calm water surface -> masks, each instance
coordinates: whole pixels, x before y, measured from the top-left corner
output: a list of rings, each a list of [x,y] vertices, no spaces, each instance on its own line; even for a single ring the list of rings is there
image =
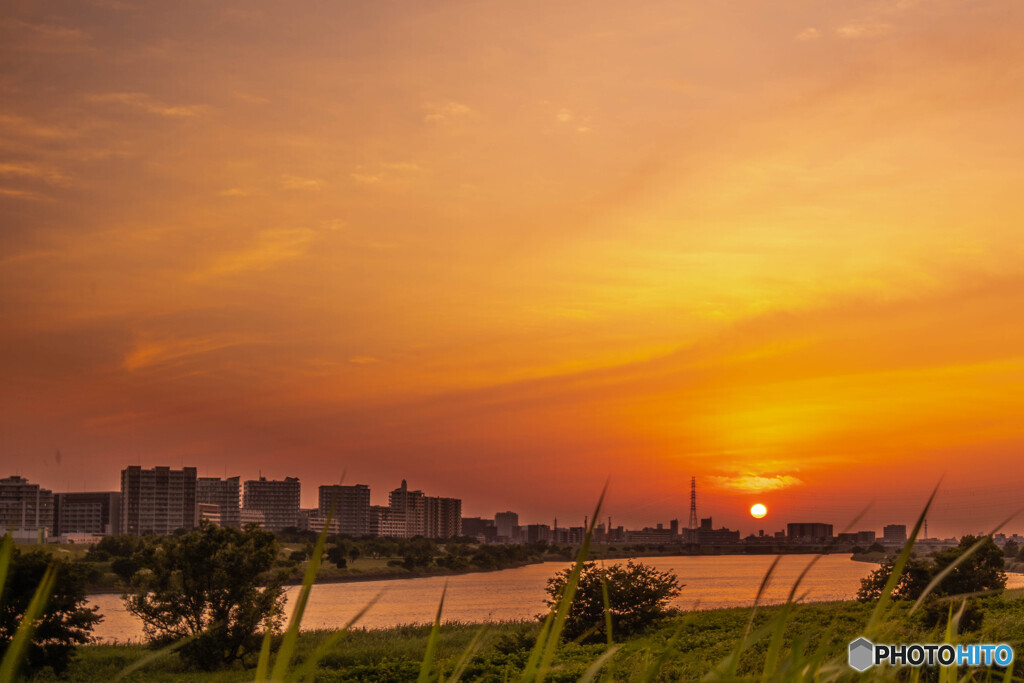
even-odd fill
[[[445,582],[449,583],[444,609],[444,620],[474,622],[529,619],[543,612],[546,580],[570,563],[549,562],[503,571],[452,576],[315,585],[303,621],[303,629],[331,629],[341,627],[378,593],[384,594],[358,625],[378,629],[399,624],[432,623]],[[658,570],[673,570],[685,586],[673,605],[683,609],[708,609],[751,605],[760,582],[775,556],[692,556],[638,558]],[[844,555],[822,556],[803,580],[800,594],[806,602],[854,599],[861,580],[878,565],[853,561]],[[140,622],[125,611],[118,595],[98,595],[91,598],[105,618],[95,629],[96,636],[103,642],[138,640],[142,635]],[[794,580],[814,556],[788,554],[781,559],[766,593],[765,603],[783,603]],[[1024,587],[1024,575],[1009,574],[1008,587]],[[286,592],[290,601],[300,588],[291,586]]]

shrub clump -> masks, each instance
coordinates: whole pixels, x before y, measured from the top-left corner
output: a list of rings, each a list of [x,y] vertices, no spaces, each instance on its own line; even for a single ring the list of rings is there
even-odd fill
[[[672,598],[678,596],[682,588],[676,575],[669,571],[659,571],[647,565],[630,560],[625,565],[617,564],[602,568],[593,562],[586,562],[582,568],[575,597],[568,613],[563,634],[570,639],[607,640],[604,593],[606,585],[608,609],[611,617],[612,635],[616,637],[628,636],[641,632],[669,613],[668,604]],[[548,580],[547,590],[547,605],[554,607],[558,602],[572,572],[571,566]]]

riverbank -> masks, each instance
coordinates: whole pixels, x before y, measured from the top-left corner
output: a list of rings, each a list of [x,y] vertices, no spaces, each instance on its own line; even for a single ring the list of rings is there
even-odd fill
[[[616,680],[629,680],[655,659],[662,659],[661,680],[698,679],[736,650],[750,619],[750,608],[731,608],[678,614],[667,619],[643,635],[626,640],[601,672]],[[352,631],[318,663],[317,681],[395,681],[416,680],[431,631],[429,626],[400,626],[390,628]],[[537,621],[490,624],[443,624],[437,644],[435,670],[450,675],[475,637],[480,639],[464,673],[463,680],[501,680],[506,676],[513,679],[523,666],[540,627]],[[785,617],[780,663],[817,659],[834,662],[845,670],[846,646],[860,635],[875,605],[853,602],[799,604]],[[59,680],[76,681],[111,680],[123,670],[153,653],[142,645],[93,645],[80,648],[71,665]],[[1016,642],[1024,628],[1024,601],[1019,590],[985,600],[982,626],[964,639],[971,642]],[[240,666],[216,673],[189,671],[174,653],[129,675],[125,680],[165,682],[199,681],[238,682],[252,680],[253,671]],[[918,615],[908,615],[910,604],[897,604],[882,626],[895,642],[938,642],[943,639],[939,627],[926,628]],[[560,648],[554,662],[558,672],[551,680],[576,681],[607,649],[605,644],[566,644]],[[737,674],[752,676],[762,672],[769,635],[764,634],[740,659]],[[332,631],[310,631],[299,635],[298,662],[304,660],[331,635]],[[759,609],[752,625],[754,635],[779,614],[779,606]],[[44,671],[29,680],[50,681],[56,679]]]
[[[443,555],[436,557],[431,565],[408,568],[400,564],[403,558],[395,556],[374,558],[362,557],[348,562],[346,568],[339,568],[327,562],[322,564],[316,580],[317,585],[341,583],[351,583],[400,579],[417,579],[501,571],[548,562],[573,562],[579,549],[566,546],[518,559],[488,557],[487,566],[471,565],[455,568],[437,563],[445,561]],[[594,546],[591,555],[592,560],[623,561],[640,557],[674,558],[731,556],[736,557],[762,556],[769,553],[753,552],[728,552],[719,547],[689,549],[679,546],[670,546],[663,548],[626,548],[614,546]],[[81,551],[78,559],[86,561],[93,572],[86,587],[89,595],[119,595],[124,591],[125,583],[112,569],[111,562],[89,562]],[[280,560],[276,571],[287,571],[286,586],[301,585],[307,561],[291,562]],[[806,546],[793,546],[777,554],[786,555],[818,554]],[[281,548],[282,559],[299,548],[298,544],[285,544]],[[846,556],[846,552],[833,552],[832,555]],[[482,546],[492,549],[506,546]],[[514,549],[522,546],[507,546]]]

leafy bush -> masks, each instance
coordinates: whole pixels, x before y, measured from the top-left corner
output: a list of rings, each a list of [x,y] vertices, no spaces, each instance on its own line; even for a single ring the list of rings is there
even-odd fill
[[[1007,584],[1004,570],[1004,552],[988,537],[984,542],[946,575],[927,597],[921,615],[922,623],[929,627],[945,622],[949,613],[949,601],[940,597],[963,595],[1002,589]],[[930,583],[941,573],[956,562],[978,542],[978,538],[968,535],[961,538],[957,546],[936,552],[931,563],[913,556],[909,559],[892,593],[893,599],[918,600]],[[878,600],[894,566],[894,559],[888,558],[879,568],[863,579],[857,599],[864,602]],[[961,632],[979,629],[984,615],[975,597],[967,602],[958,627]]]
[[[327,560],[334,564],[340,569],[346,568],[348,560],[346,549],[346,545],[333,545],[326,551],[325,556]]]
[[[132,579],[130,590],[123,597],[128,611],[142,620],[144,632],[155,643],[192,638],[180,651],[182,657],[195,666],[212,669],[243,657],[260,646],[258,630],[279,627],[283,598],[283,575],[264,576],[274,565],[279,548],[272,533],[250,526],[244,530],[214,525],[204,520],[198,529],[177,537],[148,539],[133,556],[141,568]]]
[[[601,569],[594,561],[583,564],[575,598],[569,610],[563,634],[570,639],[577,638],[590,631],[593,640],[606,640],[605,607],[603,583],[607,584],[608,604],[614,636],[626,636],[641,632],[668,613],[668,602],[680,593],[681,587],[675,574],[669,571],[661,572],[649,566],[629,560],[625,565],[617,564]],[[548,606],[556,605],[573,568],[568,568],[547,581]]]
[[[137,537],[128,535],[120,535],[116,536],[105,536],[89,548],[86,555],[87,559],[100,562],[107,561],[111,558],[126,558],[131,556],[139,546],[141,540]]]
[[[131,582],[132,577],[139,568],[139,564],[133,559],[129,557],[116,557],[111,564],[111,570],[127,584]]]
[[[923,592],[928,585],[932,577],[933,571],[929,563],[919,558],[912,556],[907,560],[900,578],[892,592],[892,598],[897,599],[905,599],[916,600]],[[888,557],[881,563],[879,568],[875,570],[861,581],[861,586],[857,594],[857,599],[862,602],[874,601],[879,599],[894,568],[895,557]]]
[[[1006,585],[1003,551],[988,537],[983,544],[952,570],[932,592],[935,596],[950,596],[1001,589]],[[980,539],[966,534],[957,546],[936,552],[932,563],[913,556],[907,562],[892,595],[893,599],[906,599],[917,600],[934,577],[955,562]],[[858,594],[858,601],[870,601],[878,599],[894,567],[894,558],[887,558],[879,568],[863,579]]]
[[[41,620],[36,626],[31,643],[28,648],[25,664],[30,670],[49,666],[59,674],[68,664],[76,646],[90,642],[92,627],[101,620],[94,607],[86,607],[86,584],[90,569],[82,563],[63,560],[55,561],[48,553],[41,551],[23,553],[14,548],[0,599],[0,658],[5,653],[36,590],[51,564],[56,566],[54,588],[44,607]]]

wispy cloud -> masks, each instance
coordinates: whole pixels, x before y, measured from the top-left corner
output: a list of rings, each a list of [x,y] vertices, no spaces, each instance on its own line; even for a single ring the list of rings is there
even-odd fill
[[[793,475],[782,475],[764,476],[752,474],[733,476],[713,476],[709,477],[714,487],[722,489],[744,492],[757,492],[774,491],[802,485],[803,481]]]
[[[37,192],[12,188],[0,187],[0,195],[17,199],[30,200],[41,200],[46,199],[46,196]]]
[[[802,42],[811,42],[820,39],[822,33],[816,28],[812,27],[808,27],[796,35],[796,40]]]
[[[872,20],[866,21],[852,22],[836,29],[836,32],[840,37],[848,39],[858,39],[876,37],[886,34],[891,30],[892,26],[886,23]]]
[[[202,280],[214,277],[230,275],[253,270],[264,270],[286,261],[302,256],[315,236],[314,230],[306,228],[294,228],[290,229],[272,229],[260,231],[256,236],[252,246],[227,253],[215,258],[202,269],[191,276],[192,280]]]
[[[286,174],[281,176],[281,182],[282,188],[290,190],[320,190],[323,185],[323,181],[317,178],[304,177]]]
[[[232,93],[234,97],[242,101],[252,104],[266,104],[272,101],[268,98],[261,96],[243,92],[236,91]]]
[[[401,179],[413,174],[421,173],[424,169],[418,163],[407,161],[382,162],[374,169],[367,169],[364,165],[357,166],[355,171],[349,174],[356,183],[371,185]]]
[[[55,185],[67,183],[68,178],[63,173],[53,168],[30,162],[0,162],[0,177],[17,178],[22,178],[42,181],[46,183]]]
[[[433,102],[425,103],[423,106],[427,113],[424,117],[424,121],[431,122],[435,122],[453,118],[462,117],[472,113],[472,109],[466,105],[453,101],[439,102],[441,103]]]
[[[177,361],[218,350],[238,346],[251,341],[223,335],[215,335],[200,337],[174,338],[155,338],[149,335],[142,335],[136,342],[134,348],[127,354],[122,363],[123,368],[132,371],[136,371]]]
[[[0,132],[10,135],[43,139],[65,139],[78,136],[78,131],[64,126],[58,126],[42,123],[32,118],[11,114],[0,114]]]
[[[206,105],[168,105],[145,93],[133,92],[117,92],[113,93],[92,94],[86,96],[86,100],[91,103],[104,104],[110,103],[139,109],[155,115],[177,118],[197,116],[207,109]]]

